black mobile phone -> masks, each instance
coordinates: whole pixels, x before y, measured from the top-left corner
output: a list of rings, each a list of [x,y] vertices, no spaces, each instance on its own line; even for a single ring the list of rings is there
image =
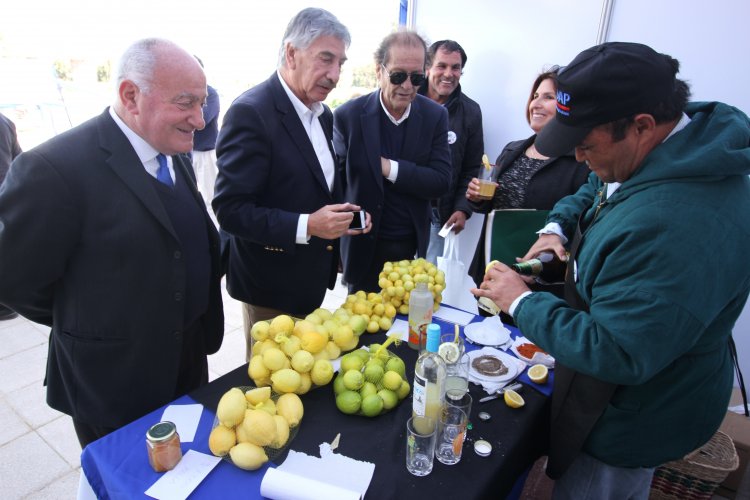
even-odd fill
[[[349,229],[357,230],[361,230],[365,228],[366,222],[366,218],[364,209],[359,211],[355,211],[351,213],[353,213],[353,218],[350,224]]]

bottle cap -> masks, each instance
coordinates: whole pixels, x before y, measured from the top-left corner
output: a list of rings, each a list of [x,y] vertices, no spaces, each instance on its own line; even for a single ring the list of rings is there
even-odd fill
[[[427,328],[427,338],[426,349],[430,352],[437,352],[439,348],[441,331],[440,326],[434,323],[430,323]]]
[[[152,426],[147,432],[147,439],[153,443],[162,442],[171,438],[176,432],[176,428],[175,424],[169,421],[162,421]]]

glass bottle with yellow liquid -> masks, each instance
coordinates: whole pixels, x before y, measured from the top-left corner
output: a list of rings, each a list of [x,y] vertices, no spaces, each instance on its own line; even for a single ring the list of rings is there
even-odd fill
[[[438,353],[440,338],[440,327],[436,324],[432,323],[427,326],[427,337],[426,348],[416,361],[413,388],[413,416],[420,416],[429,417],[431,423],[436,426],[445,395],[445,382],[447,374],[446,363]],[[416,429],[429,433],[430,429]]]

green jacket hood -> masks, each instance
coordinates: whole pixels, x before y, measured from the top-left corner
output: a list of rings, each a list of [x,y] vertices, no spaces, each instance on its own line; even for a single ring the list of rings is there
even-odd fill
[[[718,102],[694,102],[688,104],[685,111],[691,120],[687,126],[653,150],[646,158],[630,179],[624,182],[619,190],[622,196],[657,183],[670,182],[704,182],[723,179],[730,176],[750,176],[750,119],[741,111],[731,106]],[[685,153],[678,157],[673,156],[675,149]]]

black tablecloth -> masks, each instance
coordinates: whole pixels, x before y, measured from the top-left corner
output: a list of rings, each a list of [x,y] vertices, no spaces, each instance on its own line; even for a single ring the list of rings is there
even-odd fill
[[[546,449],[547,422],[549,398],[530,387],[524,387],[522,394],[526,403],[521,409],[508,408],[501,398],[485,403],[479,403],[479,399],[487,395],[480,387],[470,384],[470,391],[473,398],[470,420],[472,427],[468,432],[461,461],[457,464],[448,466],[435,460],[432,473],[424,477],[413,476],[407,470],[405,464],[405,428],[412,411],[410,395],[390,412],[374,418],[346,415],[337,410],[332,385],[314,389],[302,396],[305,412],[298,434],[290,445],[293,450],[319,457],[319,445],[324,442],[331,442],[339,432],[341,436],[337,452],[349,457],[375,464],[375,471],[366,496],[371,499],[405,498],[412,495],[427,498],[505,498],[512,489],[516,481]],[[190,397],[214,412],[223,393],[231,387],[250,385],[246,364],[192,393]],[[403,343],[389,349],[405,360],[407,379],[412,383],[417,352]],[[492,454],[488,457],[480,457],[473,452],[473,443],[479,439],[483,439],[493,444]],[[370,334],[364,333],[360,344],[381,343],[385,341],[385,333]],[[489,412],[491,419],[483,422],[476,417],[480,411]],[[285,453],[273,461],[280,465],[286,457]]]

